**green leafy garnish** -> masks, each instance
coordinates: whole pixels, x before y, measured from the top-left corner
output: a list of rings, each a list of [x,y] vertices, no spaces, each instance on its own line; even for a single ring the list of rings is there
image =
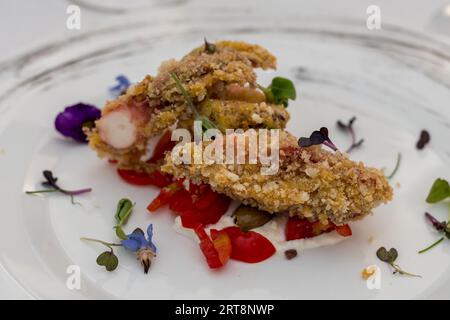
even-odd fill
[[[206,38],[204,38],[204,42],[205,50],[206,53],[211,54],[215,53],[217,49],[215,45],[216,44],[210,43],[208,42]]]
[[[117,267],[119,262],[117,257],[112,250],[110,251],[106,251],[102,253],[97,257],[96,261],[99,266],[104,266],[107,271],[114,271]]]
[[[99,266],[103,266],[105,267],[107,271],[114,271],[117,267],[119,262],[117,257],[114,253],[113,247],[117,247],[122,246],[122,244],[110,243],[101,240],[82,237],[84,238],[80,238],[80,240],[98,243],[103,245],[109,248],[110,250],[102,253],[97,257],[96,262]]]
[[[272,102],[276,104],[283,104],[286,108],[288,105],[288,100],[296,100],[296,90],[294,85],[292,81],[286,78],[280,77],[275,77],[267,88],[260,86],[258,87],[265,93],[267,101]]]
[[[180,80],[177,75],[173,72],[171,72],[170,75],[174,81],[176,85],[176,86],[181,93],[185,99],[187,104],[190,108],[193,114],[196,121],[201,121],[202,125],[202,130],[205,131],[209,129],[216,128],[218,127],[211,121],[207,118],[208,117],[201,116],[193,102],[191,98],[182,84]]]
[[[432,186],[430,191],[426,199],[427,204],[428,203],[436,203],[444,200],[449,197],[450,197],[450,187],[449,182],[444,179],[439,178],[437,179],[436,179]]]
[[[122,240],[126,240],[127,238],[126,234],[125,233],[122,228],[122,226],[126,224],[128,220],[131,215],[134,205],[129,199],[124,198],[119,201],[117,207],[115,216],[116,222],[117,223],[114,227],[117,236]]]
[[[396,273],[413,277],[420,277],[422,276],[418,275],[407,272],[400,268],[400,266],[395,263],[395,262],[398,257],[398,251],[394,248],[392,248],[388,251],[385,247],[381,247],[377,250],[376,254],[379,259],[384,262],[385,262],[391,266],[394,270],[394,274]]]

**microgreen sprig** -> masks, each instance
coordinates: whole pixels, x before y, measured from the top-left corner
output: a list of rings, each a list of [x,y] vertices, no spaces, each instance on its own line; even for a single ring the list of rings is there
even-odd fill
[[[421,278],[421,276],[404,271],[400,266],[395,263],[395,262],[398,257],[398,251],[394,248],[392,248],[388,251],[385,247],[381,247],[377,250],[376,254],[379,259],[384,262],[385,262],[391,266],[394,270],[394,274],[397,273],[408,276]]]
[[[206,53],[211,54],[215,53],[217,49],[215,44],[208,42],[206,38],[204,38],[204,48]]]
[[[439,233],[443,233],[449,240],[450,238],[450,219],[448,222],[444,221],[441,222],[429,213],[425,211],[425,217]],[[427,247],[419,251],[418,253],[421,254],[426,252],[440,244],[443,240],[444,241],[445,237],[443,236],[433,243]]]
[[[400,166],[402,157],[402,155],[400,152],[397,154],[397,158],[395,166],[393,170],[386,178],[390,180],[391,179],[394,177],[398,170]]]
[[[259,85],[258,86],[264,93],[268,102],[272,102],[278,104],[283,104],[286,108],[288,105],[288,100],[296,100],[296,90],[294,85],[292,81],[286,78],[280,77],[274,77],[270,85],[266,88]]]
[[[103,252],[97,257],[96,261],[99,266],[104,266],[107,271],[113,271],[117,268],[119,261],[117,257],[114,252],[113,247],[119,247],[123,245],[121,244],[111,243],[101,240],[91,238],[82,237],[80,240],[102,244],[110,249],[111,250]]]
[[[314,145],[318,145],[322,144],[330,148],[335,151],[339,150],[337,148],[331,140],[328,135],[328,129],[325,127],[323,127],[319,130],[313,131],[309,138],[305,137],[301,137],[298,141],[298,145],[301,147],[308,147]]]
[[[193,102],[190,96],[185,89],[177,75],[173,72],[170,73],[171,78],[175,81],[176,86],[183,96],[186,101],[187,104],[190,108],[194,116],[194,120],[201,121],[202,125],[202,129],[205,131],[209,129],[216,128],[217,128],[215,124],[208,119],[207,117],[201,116]]]
[[[349,153],[356,148],[360,147],[363,143],[365,139],[361,139],[357,141],[356,136],[355,129],[354,131],[353,125],[356,119],[355,115],[348,121],[347,125],[340,120],[337,121],[337,126],[342,130],[349,132],[351,136],[352,140],[352,142],[350,146],[345,152]]]
[[[121,240],[125,240],[128,238],[124,231],[123,232],[122,226],[126,224],[128,220],[132,213],[135,204],[133,203],[128,199],[124,198],[119,201],[117,207],[115,216],[116,224],[114,227],[116,234]]]
[[[49,188],[47,189],[31,191],[27,191],[24,193],[29,194],[37,194],[44,193],[59,192],[66,195],[70,196],[71,198],[72,203],[75,204],[74,200],[74,196],[79,195],[93,191],[92,190],[92,188],[87,188],[76,190],[67,190],[60,187],[57,183],[58,178],[53,176],[53,175],[52,171],[48,170],[44,170],[43,175],[46,180],[46,181],[42,183],[43,186]]]

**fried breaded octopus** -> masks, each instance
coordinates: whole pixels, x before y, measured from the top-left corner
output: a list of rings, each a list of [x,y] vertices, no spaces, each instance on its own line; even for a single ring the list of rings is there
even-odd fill
[[[279,149],[279,167],[277,173],[269,175],[262,174],[260,161],[256,164],[224,164],[220,163],[206,164],[177,164],[171,154],[166,155],[166,163],[162,166],[161,170],[178,178],[186,177],[196,182],[207,183],[215,190],[243,203],[271,213],[289,212],[289,214],[306,218],[312,221],[321,221],[324,225],[330,221],[338,225],[362,218],[371,212],[373,208],[392,199],[392,189],[383,173],[378,169],[367,167],[361,162],[351,161],[346,154],[339,152],[330,152],[317,145],[306,148],[299,147],[296,138],[285,131],[281,131]],[[193,148],[194,143],[187,143],[184,148]],[[206,143],[201,147],[206,149]],[[225,152],[225,148],[219,150]]]
[[[276,67],[276,59],[264,48],[242,42],[221,41],[214,44],[215,52],[209,52],[205,45],[193,50],[179,61],[169,60],[161,65],[156,77],[148,76],[137,84],[132,86],[116,100],[107,102],[102,111],[102,116],[96,123],[96,127],[87,133],[90,146],[101,156],[117,161],[119,167],[143,171],[151,171],[160,165],[146,163],[149,152],[148,147],[150,139],[161,135],[168,129],[175,126],[187,128],[192,126],[193,115],[184,98],[177,88],[169,73],[175,73],[198,108],[200,114],[209,117],[221,131],[231,128],[284,128],[290,117],[284,106],[268,103],[263,92],[257,88],[255,68],[267,69]]]

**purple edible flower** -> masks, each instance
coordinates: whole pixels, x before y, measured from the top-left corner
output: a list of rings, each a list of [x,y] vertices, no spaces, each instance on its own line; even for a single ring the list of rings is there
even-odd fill
[[[116,98],[121,95],[124,94],[130,85],[131,84],[129,80],[126,76],[122,75],[118,75],[116,78],[117,83],[116,85],[109,88],[109,91],[112,96]]]
[[[317,130],[312,133],[309,138],[303,137],[299,138],[298,143],[300,147],[308,147],[314,145],[318,145],[323,144],[328,147],[335,151],[339,150],[338,149],[330,139],[328,135],[328,130],[325,126],[319,129],[321,130]]]
[[[144,233],[140,228],[135,229],[130,235],[128,235],[126,240],[122,240],[122,244],[124,248],[131,251],[136,252],[137,258],[143,266],[145,273],[148,273],[152,260],[156,255],[156,246],[152,243],[153,230],[153,226],[154,225],[150,224],[147,229],[147,239]]]
[[[63,112],[58,114],[55,120],[55,129],[65,136],[71,138],[77,141],[86,143],[87,141],[85,133],[83,131],[83,127],[93,128],[95,124],[95,121],[100,118],[101,112],[99,109],[92,105],[82,103],[78,103],[78,104],[66,107]]]

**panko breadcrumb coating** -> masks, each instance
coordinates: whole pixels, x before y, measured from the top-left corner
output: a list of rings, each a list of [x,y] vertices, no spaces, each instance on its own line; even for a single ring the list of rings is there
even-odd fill
[[[146,163],[143,159],[148,153],[147,147],[150,138],[161,135],[169,128],[175,126],[188,127],[192,121],[192,113],[185,100],[168,73],[174,72],[181,81],[202,115],[210,117],[221,131],[230,128],[284,128],[290,116],[283,106],[267,103],[264,94],[257,88],[255,68],[267,69],[276,67],[276,58],[262,47],[242,42],[228,41],[215,42],[216,52],[208,53],[203,46],[193,50],[179,61],[169,60],[161,65],[156,77],[148,76],[138,84],[132,86],[121,96],[115,100],[107,102],[102,111],[102,117],[96,123],[96,128],[87,133],[90,145],[101,158],[105,157],[117,161],[120,168],[151,171],[158,165]]]
[[[339,225],[364,217],[371,212],[373,208],[392,199],[392,189],[383,173],[378,169],[367,167],[361,162],[351,161],[346,154],[339,152],[330,152],[325,150],[320,146],[313,146],[306,148],[299,147],[296,138],[283,130],[280,135],[279,170],[275,175],[261,175],[261,164],[236,164],[232,165],[218,164],[175,164],[172,160],[171,154],[166,155],[166,163],[162,166],[161,170],[178,178],[187,177],[196,182],[208,183],[213,189],[245,204],[250,205],[271,213],[287,212],[314,221],[321,221],[324,225],[329,221]],[[188,148],[192,147],[192,143],[188,143]]]

